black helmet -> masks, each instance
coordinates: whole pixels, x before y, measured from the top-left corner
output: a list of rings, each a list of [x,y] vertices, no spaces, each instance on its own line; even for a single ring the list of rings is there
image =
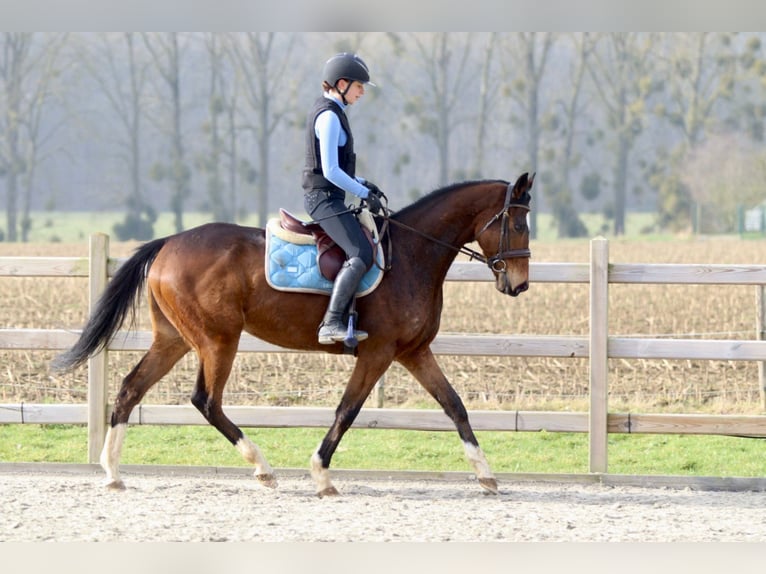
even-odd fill
[[[358,81],[363,84],[368,84],[374,86],[370,81],[369,69],[362,59],[355,54],[343,52],[335,55],[326,62],[323,70],[322,79],[335,88],[337,82],[341,79],[353,80]]]

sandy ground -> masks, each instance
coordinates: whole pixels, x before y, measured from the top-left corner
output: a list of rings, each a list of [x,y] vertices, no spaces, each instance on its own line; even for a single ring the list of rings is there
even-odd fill
[[[0,541],[84,541],[249,541],[272,542],[347,541],[359,542],[594,541],[688,542],[717,541],[766,542],[766,492],[741,492],[541,482],[502,482],[499,496],[488,495],[472,480],[420,480],[339,476],[334,479],[341,497],[317,499],[309,476],[294,472],[280,478],[277,490],[264,489],[247,475],[196,476],[190,473],[125,474],[126,491],[110,491],[102,487],[100,473],[39,472],[4,470],[0,473]]]

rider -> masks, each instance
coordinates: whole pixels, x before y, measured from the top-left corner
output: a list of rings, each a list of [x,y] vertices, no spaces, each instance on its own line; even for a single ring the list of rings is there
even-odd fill
[[[371,85],[368,67],[358,55],[350,53],[338,53],[325,63],[322,78],[323,96],[316,101],[308,114],[306,136],[306,166],[303,173],[304,206],[309,215],[319,223],[323,229],[345,252],[346,259],[334,282],[328,307],[318,331],[318,343],[331,344],[346,339],[346,330],[342,319],[354,296],[362,278],[373,262],[373,251],[357,219],[345,204],[346,193],[352,194],[366,201],[371,212],[378,213],[382,207],[380,198],[382,194],[378,187],[363,178],[355,176],[355,157],[353,137],[345,111],[365,94],[365,85]],[[366,331],[355,330],[354,335],[359,342],[368,337]]]

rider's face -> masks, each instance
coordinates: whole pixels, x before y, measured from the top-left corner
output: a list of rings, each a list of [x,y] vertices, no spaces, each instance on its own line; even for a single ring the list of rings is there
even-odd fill
[[[350,105],[354,103],[365,94],[365,85],[358,81],[352,81],[350,86],[345,95],[346,102]],[[347,80],[343,79],[338,82],[338,88],[341,94],[348,84]]]

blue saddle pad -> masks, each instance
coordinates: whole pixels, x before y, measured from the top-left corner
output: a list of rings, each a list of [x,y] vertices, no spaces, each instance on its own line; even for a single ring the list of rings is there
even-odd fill
[[[329,295],[332,291],[333,283],[320,274],[317,259],[317,248],[314,243],[306,244],[297,244],[276,235],[267,224],[266,235],[266,276],[268,284],[275,289],[282,291],[325,294]],[[376,260],[379,265],[373,265],[363,277],[357,290],[357,298],[371,293],[382,279],[383,253],[379,243],[376,250]]]

